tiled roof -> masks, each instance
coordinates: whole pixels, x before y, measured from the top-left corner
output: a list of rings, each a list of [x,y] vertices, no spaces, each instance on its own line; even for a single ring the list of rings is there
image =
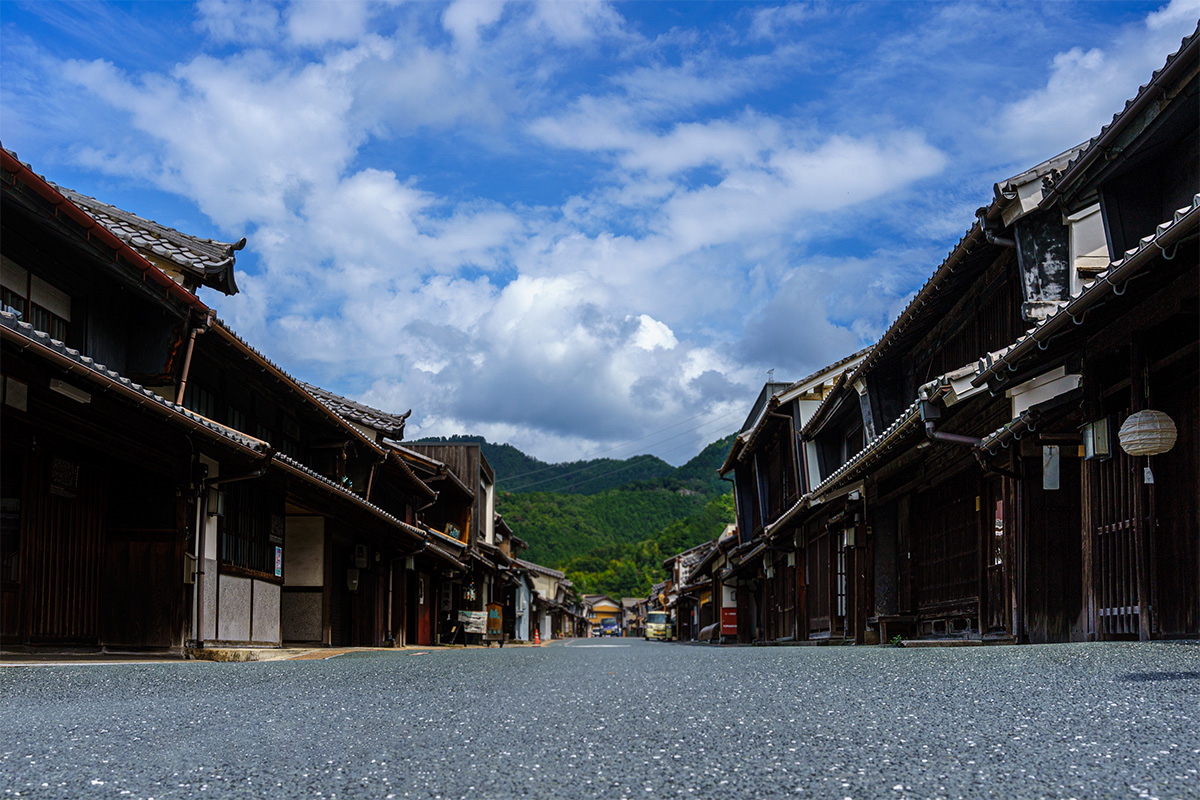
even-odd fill
[[[355,437],[380,453],[384,452],[383,448],[352,425],[306,390],[300,381],[276,364],[229,327],[224,321],[218,318],[214,320],[214,329],[230,341],[243,348],[288,382],[298,394],[328,416],[331,421],[348,431]]]
[[[13,180],[4,184],[4,191],[14,190],[18,182],[55,207],[55,214],[60,220],[66,218],[79,227],[93,244],[100,244],[115,251],[113,260],[116,265],[123,262],[140,272],[143,280],[147,279],[165,288],[169,296],[200,312],[209,313],[208,307],[193,293],[182,287],[130,245],[120,239],[80,207],[63,195],[60,190],[19,159],[14,152],[0,148],[0,157],[4,170],[12,172]]]
[[[1177,210],[1170,220],[1157,226],[1153,234],[1144,237],[1120,259],[1111,263],[1104,272],[1099,273],[1091,285],[1070,301],[1039,322],[1033,329],[1020,337],[1009,348],[986,356],[978,362],[977,373],[971,384],[979,386],[991,379],[1004,382],[1007,371],[1016,369],[1016,363],[1036,349],[1044,349],[1051,338],[1068,323],[1082,324],[1089,308],[1111,293],[1122,294],[1114,289],[1161,252],[1165,255],[1168,248],[1172,248],[1194,228],[1200,227],[1200,193],[1194,196],[1191,205]]]
[[[324,485],[327,489],[372,512],[405,532],[420,538],[431,536],[437,537],[440,541],[462,547],[463,543],[429,528],[423,528],[411,525],[358,495],[331,479],[319,473],[300,462],[284,454],[276,452],[272,456],[273,460],[285,465],[307,477],[310,481]]]
[[[565,573],[522,559],[517,558],[513,560],[522,567],[530,571],[561,580],[565,578]]]
[[[92,380],[101,384],[115,384],[143,398],[162,411],[185,419],[213,435],[254,451],[264,454],[271,452],[268,443],[217,423],[163,397],[76,350],[53,338],[47,333],[35,330],[29,323],[20,321],[14,313],[0,311],[0,326],[29,341],[43,347],[76,364]]]
[[[1081,145],[1044,162],[1009,179],[996,184],[996,195],[990,206],[979,210],[977,220],[964,234],[885,332],[873,349],[851,373],[850,382],[856,380],[889,352],[903,333],[920,315],[921,310],[928,304],[936,304],[937,294],[963,263],[975,263],[975,259],[964,261],[973,253],[989,246],[980,219],[997,213],[1010,200],[1004,196],[1004,191],[1010,187],[1030,182],[1039,175],[1053,174],[1057,166],[1062,164],[1065,156],[1078,151]]]
[[[877,457],[891,450],[905,434],[914,429],[920,421],[920,398],[911,404],[891,425],[875,438],[862,450],[834,472],[811,492],[811,496],[818,497],[826,492],[839,488],[841,483]]]
[[[852,365],[847,369],[852,369],[854,364],[866,356],[872,348],[867,347],[849,355],[807,376],[801,380],[792,383],[771,395],[762,406],[755,418],[753,424],[737,435],[718,473],[722,475],[727,474],[733,467],[734,461],[743,459],[742,453],[746,448],[751,448],[766,426],[768,415],[785,402],[790,402],[789,394],[838,369]],[[844,377],[845,371],[838,373],[838,378]]]
[[[264,455],[270,455],[273,461],[284,465],[369,510],[400,528],[419,537],[425,537],[427,533],[460,547],[463,544],[434,530],[424,530],[408,524],[299,462],[281,453],[271,451],[270,445],[266,442],[215,422],[171,401],[136,383],[44,333],[36,330],[28,323],[19,321],[14,313],[0,311],[0,326],[75,363],[93,381],[103,384],[115,384],[145,399],[168,416],[175,416],[212,435]]]
[[[403,439],[405,424],[412,412],[411,410],[399,415],[379,410],[313,385],[300,381],[301,386],[326,406],[343,418],[382,432],[388,438]]]
[[[812,382],[826,373],[832,372],[851,363],[858,359],[866,357],[875,345],[870,345],[839,360],[819,370],[792,384],[781,394],[785,394],[793,389],[801,387]]]
[[[238,293],[234,275],[235,253],[246,245],[245,238],[233,244],[210,239],[201,239],[187,234],[61,186],[54,186],[58,191],[119,238],[153,261],[168,262],[192,276],[196,282],[230,295]]]
[[[1050,182],[1049,189],[1042,201],[1043,208],[1049,204],[1097,159],[1104,157],[1107,143],[1125,129],[1137,114],[1160,95],[1161,89],[1158,85],[1161,79],[1172,79],[1176,72],[1186,66],[1185,61],[1189,55],[1194,56],[1200,45],[1200,25],[1197,30],[1182,39],[1180,48],[1166,59],[1163,67],[1153,73],[1150,81],[1140,87],[1138,91],[1099,133],[1082,148],[1077,157],[1067,164],[1062,171]]]
[[[839,375],[837,380],[832,388],[826,395],[800,433],[803,438],[810,439],[823,424],[827,415],[835,406],[843,394],[843,390],[850,376],[850,371],[845,371]]]

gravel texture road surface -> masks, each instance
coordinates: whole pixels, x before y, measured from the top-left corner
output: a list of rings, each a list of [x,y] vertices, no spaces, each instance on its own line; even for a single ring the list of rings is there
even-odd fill
[[[1,668],[0,673],[0,798],[164,798],[199,797],[410,798],[515,797],[555,798],[762,797],[865,798],[1200,798],[1200,643],[1103,644],[929,649],[845,647],[723,648],[609,639],[557,643],[544,647],[354,653],[322,661],[223,664],[199,662]]]

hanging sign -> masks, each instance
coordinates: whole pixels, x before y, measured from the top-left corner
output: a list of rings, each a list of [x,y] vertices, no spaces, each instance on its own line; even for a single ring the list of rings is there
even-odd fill
[[[275,546],[275,571],[274,573],[276,577],[281,577],[282,573],[283,561],[282,557],[283,547]]]

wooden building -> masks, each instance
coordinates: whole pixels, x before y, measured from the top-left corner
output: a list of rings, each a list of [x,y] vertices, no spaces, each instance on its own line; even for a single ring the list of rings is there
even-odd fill
[[[994,186],[993,199],[874,347],[822,385],[815,410],[791,403],[790,389],[766,386],[721,471],[734,477],[740,539],[719,575],[738,588],[739,638],[745,642],[797,638],[876,642],[898,636],[1029,642],[1193,636],[1200,632],[1200,493],[1197,434],[1200,309],[1196,239],[1199,216],[1197,37],[1194,33],[1096,138]],[[1130,437],[1151,438],[1162,432],[1160,444],[1130,445]]]
[[[1038,205],[1070,225],[1071,254],[1085,284],[1062,307],[1008,347],[984,360],[972,384],[1014,397],[1011,418],[980,444],[989,458],[1008,458],[1018,476],[1010,482],[1010,516],[1026,568],[1016,601],[1023,640],[1196,637],[1200,632],[1200,419],[1200,304],[1197,232],[1200,227],[1200,38],[1194,33],[1126,106],[1050,183]],[[1175,428],[1175,437],[1143,455],[1127,441],[1136,416]],[[1069,379],[1075,385],[1068,404],[1015,404],[1021,390],[1040,398],[1054,393],[1046,388]],[[1076,246],[1078,230],[1085,220],[1094,220],[1096,247]],[[1071,595],[1066,616],[1051,599],[1065,586]]]
[[[278,646],[284,641],[330,644],[384,644],[398,608],[392,569],[399,559],[429,548],[428,533],[413,525],[416,509],[435,495],[406,465],[325,405],[221,323],[191,290],[204,286],[235,293],[234,254],[240,246],[198,239],[49,184],[5,151],[3,169],[4,410],[2,635],[5,644],[174,649],[212,644]]]
[[[841,638],[845,633],[847,592],[845,544],[831,529],[829,519],[845,515],[845,501],[827,503],[815,513],[806,506],[809,490],[860,446],[862,423],[856,405],[848,405],[831,418],[823,413],[844,390],[846,374],[864,359],[866,351],[857,352],[794,383],[768,383],[764,387],[729,452],[720,473],[734,478],[738,543],[723,560],[725,565],[716,573],[723,594],[735,599],[739,641],[788,641],[818,637]],[[713,618],[706,620],[706,626],[718,620],[715,600]]]

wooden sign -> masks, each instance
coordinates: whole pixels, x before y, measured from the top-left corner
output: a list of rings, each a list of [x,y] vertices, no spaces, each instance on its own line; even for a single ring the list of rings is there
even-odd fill
[[[503,634],[503,605],[496,603],[488,604],[487,611],[487,638],[490,640],[498,640],[502,638]]]

